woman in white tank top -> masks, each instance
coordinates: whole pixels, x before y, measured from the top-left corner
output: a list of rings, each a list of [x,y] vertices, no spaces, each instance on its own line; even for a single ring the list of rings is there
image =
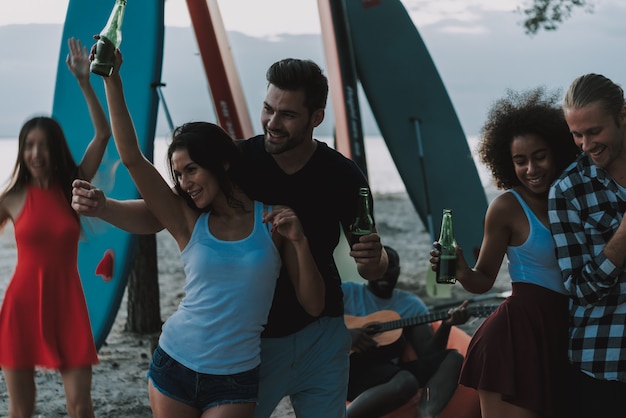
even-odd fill
[[[202,122],[188,123],[175,130],[167,155],[174,188],[170,187],[151,163],[142,155],[125,101],[119,69],[122,60],[120,51],[116,51],[117,63],[114,73],[104,81],[114,139],[123,163],[128,169],[154,219],[153,223],[166,228],[178,243],[186,275],[185,296],[176,312],[167,320],[149,372],[149,392],[151,407],[155,417],[185,417],[212,416],[218,412],[240,417],[251,417],[255,407],[260,357],[260,337],[272,300],[274,287],[282,262],[289,271],[300,303],[312,316],[318,316],[324,308],[324,284],[313,259],[299,220],[289,207],[273,207],[270,212],[262,203],[251,200],[238,186],[238,177],[244,174],[239,150],[227,133],[216,125]],[[90,188],[87,183],[76,181],[75,188]],[[124,220],[114,219],[110,222],[119,226]]]
[[[548,194],[552,182],[575,158],[579,151],[572,139],[556,94],[547,94],[539,88],[520,93],[510,91],[492,107],[483,128],[478,152],[482,160],[490,169],[498,187],[510,191],[495,198],[488,207],[484,227],[484,237],[476,265],[472,269],[466,264],[461,248],[457,248],[457,279],[469,292],[484,293],[493,286],[502,262],[506,253],[512,282],[512,294],[477,330],[472,338],[460,377],[460,383],[478,390],[483,417],[533,418],[542,417],[567,417],[566,389],[567,385],[568,300],[557,263],[548,217]],[[430,260],[436,270],[439,252],[433,249]],[[462,244],[464,237],[457,237]]]

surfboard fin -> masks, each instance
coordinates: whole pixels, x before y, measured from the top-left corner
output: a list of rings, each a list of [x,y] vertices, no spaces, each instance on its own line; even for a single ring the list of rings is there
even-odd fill
[[[103,257],[98,264],[96,268],[96,275],[102,276],[103,281],[107,282],[111,281],[113,277],[114,263],[114,252],[111,248],[105,252]]]

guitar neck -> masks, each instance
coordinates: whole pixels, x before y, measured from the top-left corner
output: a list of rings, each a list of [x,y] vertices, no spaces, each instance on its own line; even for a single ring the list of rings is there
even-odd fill
[[[450,316],[447,311],[440,311],[422,315],[416,317],[406,318],[386,322],[378,324],[377,331],[379,332],[383,332],[395,329],[418,325],[426,324],[429,323],[446,319]]]
[[[414,317],[406,318],[379,323],[376,328],[376,332],[383,332],[406,327],[420,325],[442,320],[446,319],[450,317],[447,310],[442,310]],[[465,308],[469,311],[470,316],[483,317],[487,316],[495,310],[499,305],[488,305],[486,306],[471,307]]]

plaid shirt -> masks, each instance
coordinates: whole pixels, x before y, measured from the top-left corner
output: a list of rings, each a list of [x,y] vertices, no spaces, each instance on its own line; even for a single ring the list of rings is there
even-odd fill
[[[616,267],[604,254],[603,249],[621,223],[626,207],[626,189],[621,188],[604,170],[593,165],[584,153],[573,164],[569,166],[551,188],[549,196],[549,217],[557,254],[557,259],[562,272],[565,286],[570,296],[570,336],[569,357],[574,366],[597,379],[626,381],[626,269]]]

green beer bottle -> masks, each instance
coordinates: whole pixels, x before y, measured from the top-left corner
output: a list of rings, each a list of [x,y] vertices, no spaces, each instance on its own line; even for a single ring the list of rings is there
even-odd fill
[[[443,214],[439,241],[440,247],[439,264],[436,277],[436,283],[452,284],[456,284],[456,243],[453,232],[452,211],[451,209],[443,209]]]
[[[360,187],[358,197],[357,213],[351,227],[351,233],[350,246],[351,246],[359,242],[361,236],[372,234],[373,230],[374,224],[370,209],[370,195],[368,187]]]
[[[107,23],[100,33],[99,38],[96,44],[96,48],[93,61],[90,66],[90,71],[95,74],[105,77],[109,77],[113,70],[115,62],[115,50],[120,46],[122,39],[122,34],[121,29],[127,0],[117,0],[113,8]]]

